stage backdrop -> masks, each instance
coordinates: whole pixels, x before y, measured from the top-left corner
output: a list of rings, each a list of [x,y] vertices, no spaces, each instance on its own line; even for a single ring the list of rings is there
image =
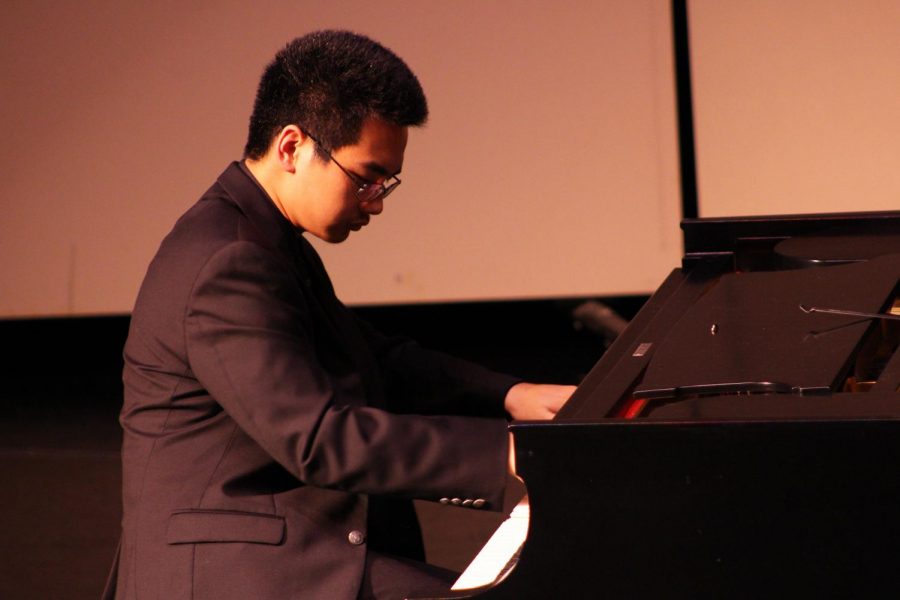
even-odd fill
[[[698,169],[699,207],[701,216],[827,212],[900,209],[900,2],[891,0],[689,0]]]
[[[318,244],[343,299],[354,304],[632,294],[653,291],[680,256],[678,177],[669,3],[658,0],[483,1],[379,1],[139,2],[35,0],[0,4],[1,130],[0,317],[129,312],[147,264],[174,220],[201,195],[230,161],[240,158],[257,81],[267,61],[292,37],[320,28],[347,28],[367,34],[395,50],[419,76],[429,98],[432,118],[424,129],[411,133],[401,188],[387,201],[384,213],[343,245]]]

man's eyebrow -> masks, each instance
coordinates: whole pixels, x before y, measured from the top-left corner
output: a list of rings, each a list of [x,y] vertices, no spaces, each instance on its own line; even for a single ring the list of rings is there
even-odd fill
[[[375,173],[379,175],[387,178],[394,177],[400,174],[399,170],[393,173],[391,172],[379,163],[373,161],[369,161],[363,165],[367,170]]]

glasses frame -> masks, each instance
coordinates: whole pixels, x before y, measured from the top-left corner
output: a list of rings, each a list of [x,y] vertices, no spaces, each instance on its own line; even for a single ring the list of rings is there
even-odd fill
[[[394,180],[387,186],[382,182],[373,181],[354,173],[346,168],[334,158],[331,152],[327,149],[312,135],[308,132],[304,132],[325,154],[354,184],[357,188],[355,192],[358,200],[362,203],[366,203],[385,198],[399,186],[402,182],[395,174],[389,178]]]

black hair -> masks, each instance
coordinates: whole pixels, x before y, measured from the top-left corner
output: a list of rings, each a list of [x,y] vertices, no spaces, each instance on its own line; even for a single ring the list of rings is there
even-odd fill
[[[333,150],[358,141],[364,120],[371,117],[399,126],[418,126],[425,122],[428,112],[426,99],[418,80],[405,63],[391,51],[367,37],[347,31],[326,30],[311,33],[293,40],[278,52],[261,77],[250,121],[248,137],[244,152],[246,158],[259,159],[266,153],[275,135],[287,125],[294,124],[313,137],[327,150]]]

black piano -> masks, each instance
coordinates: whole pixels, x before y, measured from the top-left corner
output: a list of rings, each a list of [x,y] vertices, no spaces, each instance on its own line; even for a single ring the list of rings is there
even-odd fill
[[[900,300],[900,212],[689,220],[682,223],[686,251],[681,268],[675,269],[588,375],[554,421],[513,423],[519,473],[527,486],[530,509],[526,539],[512,569],[488,586],[454,592],[452,596],[484,599],[627,598],[900,597],[900,489]]]

